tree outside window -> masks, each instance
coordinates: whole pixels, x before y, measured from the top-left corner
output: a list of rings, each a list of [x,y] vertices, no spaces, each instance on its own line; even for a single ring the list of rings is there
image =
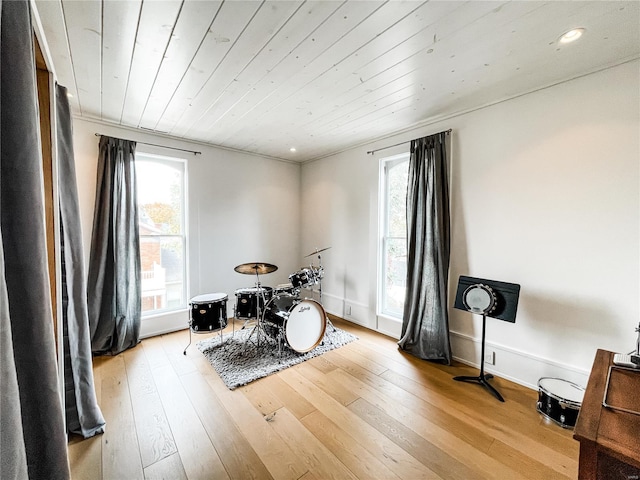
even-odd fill
[[[142,280],[142,310],[144,315],[186,308],[186,276],[185,195],[185,162],[182,160],[137,153],[136,158],[136,174],[138,186],[138,203]]]

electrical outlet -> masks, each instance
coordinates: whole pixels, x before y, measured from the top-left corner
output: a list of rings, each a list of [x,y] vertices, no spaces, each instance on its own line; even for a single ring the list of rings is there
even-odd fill
[[[353,313],[351,311],[351,307],[350,305],[346,305],[345,308],[345,315],[349,316]]]
[[[485,360],[484,358],[485,364],[494,365],[495,365],[495,351],[486,351],[485,354]]]

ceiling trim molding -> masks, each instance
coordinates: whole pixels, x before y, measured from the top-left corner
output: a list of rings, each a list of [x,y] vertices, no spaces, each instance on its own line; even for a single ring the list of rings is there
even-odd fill
[[[194,146],[196,145],[201,147],[210,148],[242,154],[295,165],[301,165],[302,162],[261,154],[199,141],[182,138],[139,128],[135,128],[118,124],[113,122],[106,121],[92,117],[75,114],[71,116],[76,119],[102,126],[119,129],[131,134],[134,136],[139,135],[148,136],[156,139],[176,141],[187,146]],[[154,145],[157,147],[170,149],[175,148],[170,146]],[[139,139],[140,144],[144,142],[144,139]]]
[[[445,115],[431,117],[423,121],[415,123],[410,126],[371,141],[366,141],[337,151],[333,153],[302,161],[301,164],[305,165],[349,151],[365,147],[369,148],[379,142],[384,142],[404,134],[455,118],[464,115],[478,111],[512,100],[544,90],[566,83],[636,61],[640,60],[640,55],[635,55],[607,65],[599,67],[590,71],[536,88],[531,90],[507,97],[475,107]],[[395,140],[399,143],[408,143],[415,138],[411,137],[403,142],[401,139]]]

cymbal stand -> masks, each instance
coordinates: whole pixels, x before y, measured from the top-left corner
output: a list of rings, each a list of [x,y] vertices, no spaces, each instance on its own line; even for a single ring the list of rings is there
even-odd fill
[[[255,296],[256,304],[256,323],[250,333],[245,342],[245,349],[247,344],[255,332],[256,335],[257,345],[258,348],[260,345],[260,336],[262,328],[261,312],[260,303],[260,298],[266,306],[266,300],[264,295],[264,291],[261,287],[261,285],[258,272],[256,270],[256,292]]]
[[[322,280],[323,272],[322,261],[322,257],[321,253],[318,254],[319,264],[319,269],[318,269],[321,274],[319,280],[319,301],[322,306]],[[333,332],[337,331],[335,327],[332,323],[327,314],[326,316],[326,323],[331,327]]]

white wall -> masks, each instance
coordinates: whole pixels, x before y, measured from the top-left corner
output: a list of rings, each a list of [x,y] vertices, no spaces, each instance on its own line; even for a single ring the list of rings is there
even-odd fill
[[[398,337],[401,324],[376,316],[377,224],[379,159],[407,150],[408,146],[389,149],[371,156],[366,151],[452,128],[451,202],[452,208],[452,250],[449,291],[454,295],[459,275],[467,275],[522,284],[516,324],[487,319],[487,346],[496,351],[496,365],[486,369],[534,388],[540,376],[559,376],[585,384],[597,348],[628,352],[635,346],[635,328],[640,320],[639,304],[640,148],[640,65],[635,61],[445,120],[369,145],[302,165],[302,252],[318,247],[332,246],[324,258],[326,306],[332,313],[343,314],[345,305],[352,307],[351,320]],[[451,308],[450,325],[453,355],[464,362],[478,365],[481,319]]]
[[[246,262],[265,262],[279,266],[276,272],[260,277],[264,285],[273,286],[288,281],[288,275],[298,270],[300,265],[299,237],[300,215],[300,165],[267,158],[183,142],[74,118],[74,144],[86,263],[88,265],[93,217],[99,137],[94,136],[96,132],[112,136],[202,152],[198,155],[167,149],[138,144],[137,151],[187,159],[188,193],[189,298],[204,293],[222,292],[228,294],[227,313],[231,318],[236,299],[234,293],[236,289],[254,286],[256,277],[235,272],[233,267]],[[188,320],[187,310],[176,314],[143,319],[141,334],[147,336],[186,327]]]

